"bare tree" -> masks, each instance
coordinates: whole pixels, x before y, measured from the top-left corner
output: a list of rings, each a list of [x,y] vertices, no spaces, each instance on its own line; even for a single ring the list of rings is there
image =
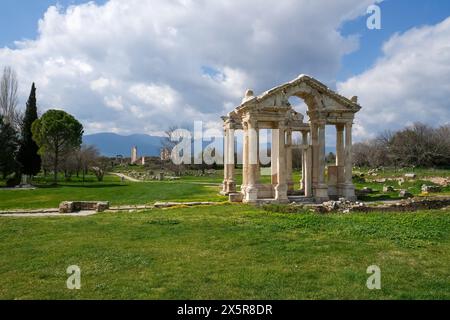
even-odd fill
[[[75,154],[76,162],[76,173],[78,177],[81,170],[83,181],[85,180],[85,177],[88,172],[90,167],[96,165],[97,161],[100,157],[100,153],[98,149],[94,146],[90,145],[82,145],[80,149],[77,150]]]
[[[17,110],[18,100],[18,85],[17,76],[15,72],[11,67],[8,66],[4,68],[3,73],[0,80],[0,115],[3,116],[4,121],[11,124],[17,129],[19,129],[21,125],[21,113]]]

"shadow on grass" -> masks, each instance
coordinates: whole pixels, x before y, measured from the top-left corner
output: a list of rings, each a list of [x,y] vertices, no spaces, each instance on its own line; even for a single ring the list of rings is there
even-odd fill
[[[379,195],[362,196],[358,196],[358,200],[363,201],[368,201],[366,202],[373,201],[388,201],[392,200],[392,201],[405,199],[404,198],[396,196],[394,196],[386,194],[377,194]]]

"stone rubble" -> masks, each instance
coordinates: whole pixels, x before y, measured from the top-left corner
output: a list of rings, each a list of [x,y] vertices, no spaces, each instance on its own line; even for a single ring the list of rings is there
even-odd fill
[[[441,197],[443,198],[407,199],[392,203],[387,203],[380,205],[370,205],[360,202],[354,202],[341,199],[338,201],[329,201],[314,207],[314,210],[319,213],[324,213],[339,212],[343,213],[358,212],[411,212],[421,210],[434,210],[441,209],[446,210],[450,208],[450,197]]]

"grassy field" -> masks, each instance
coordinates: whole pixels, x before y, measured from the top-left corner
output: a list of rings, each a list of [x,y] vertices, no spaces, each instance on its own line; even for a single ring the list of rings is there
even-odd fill
[[[450,212],[442,210],[407,214],[378,214],[320,215],[307,213],[294,215],[270,213],[254,207],[239,205],[220,206],[150,211],[130,214],[104,214],[83,218],[0,219],[0,298],[7,299],[228,299],[450,299]],[[376,264],[382,271],[382,290],[371,291],[366,288],[366,267]],[[82,290],[74,291],[66,289],[66,268],[71,265],[78,265],[81,269]]]
[[[106,176],[104,182],[97,182],[94,176],[88,176],[83,184],[80,178],[73,177],[71,182],[63,182],[62,178],[58,186],[53,186],[50,180],[40,178],[36,179],[38,190],[0,190],[0,210],[11,209],[36,209],[57,207],[61,201],[72,200],[99,200],[110,201],[112,205],[139,204],[150,204],[156,201],[223,201],[227,199],[218,194],[219,186],[223,179],[223,171],[219,170],[213,175],[201,177],[191,176],[184,176],[178,181],[168,181],[160,182],[156,181],[140,183],[121,182],[119,178],[114,176]],[[435,176],[450,177],[450,170],[418,169],[405,169],[399,170],[388,169],[378,172],[378,177],[366,176],[366,180],[393,177],[402,177],[405,173],[412,172],[417,174],[418,178],[412,181],[407,181],[400,187],[396,181],[381,183],[367,181],[362,182],[355,178],[355,186],[359,189],[370,186],[375,192],[364,197],[361,200],[370,201],[393,200],[398,199],[398,191],[385,193],[381,192],[384,185],[391,185],[396,189],[406,189],[416,196],[421,193],[421,185],[426,184],[431,185],[432,183],[422,180],[427,177]],[[295,183],[295,188],[299,190],[300,172],[294,172],[293,179]],[[242,170],[237,168],[236,173],[237,186],[241,185],[242,177]],[[261,179],[262,183],[270,183],[271,176],[262,174]],[[450,195],[450,186],[442,190],[442,195]],[[358,172],[367,173],[367,169],[362,169]],[[205,183],[211,183],[217,185],[205,185]]]
[[[94,177],[87,177],[85,184],[74,178],[72,182],[60,182],[58,186],[54,186],[42,180],[38,181],[38,189],[34,190],[0,190],[0,209],[30,209],[51,208],[58,207],[59,203],[63,201],[74,200],[95,200],[110,201],[112,205],[150,204],[156,201],[223,201],[227,199],[217,194],[220,187],[181,182],[156,182],[136,183],[126,182],[122,183],[118,177],[112,176],[106,176],[104,182],[97,182]]]

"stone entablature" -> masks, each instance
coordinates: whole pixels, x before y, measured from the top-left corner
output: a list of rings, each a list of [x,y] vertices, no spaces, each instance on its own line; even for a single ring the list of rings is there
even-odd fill
[[[248,89],[241,104],[233,111],[223,118],[225,135],[224,152],[225,168],[222,194],[236,194],[235,171],[235,148],[234,139],[236,130],[243,130],[244,135],[243,152],[243,183],[241,187],[243,202],[254,203],[261,199],[272,199],[277,202],[289,202],[288,196],[292,193],[294,185],[292,178],[292,132],[300,132],[303,139],[302,146],[303,154],[301,187],[305,197],[311,197],[317,202],[322,202],[330,199],[343,197],[349,200],[355,200],[355,193],[352,181],[352,161],[351,157],[352,135],[352,127],[354,116],[361,108],[357,102],[357,97],[348,99],[336,93],[318,81],[306,75],[301,75],[297,79],[270,90],[257,97]],[[260,182],[259,147],[259,129],[272,129],[272,184],[264,185]],[[328,166],[328,181],[325,181],[325,129],[326,125],[336,125],[336,166]],[[293,95],[304,100],[308,107],[309,123],[304,123],[304,116],[293,109],[289,100]]]

